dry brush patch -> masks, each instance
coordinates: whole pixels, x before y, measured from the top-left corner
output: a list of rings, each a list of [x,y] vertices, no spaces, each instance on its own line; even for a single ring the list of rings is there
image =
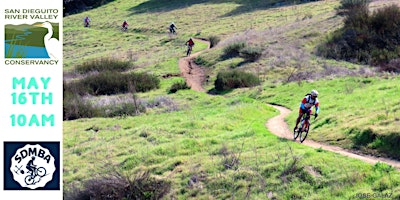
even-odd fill
[[[171,185],[169,181],[154,177],[147,171],[145,172],[138,172],[135,176],[123,175],[114,172],[113,175],[101,175],[98,177],[84,181],[82,188],[74,187],[72,189],[64,191],[64,198],[67,200],[78,200],[101,199],[111,199],[109,200],[118,199],[146,199],[153,200],[160,199],[170,191]]]

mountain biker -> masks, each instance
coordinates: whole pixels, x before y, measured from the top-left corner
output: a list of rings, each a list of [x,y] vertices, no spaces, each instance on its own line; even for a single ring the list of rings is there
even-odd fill
[[[90,21],[91,21],[89,17],[87,15],[84,19],[84,27],[89,27],[90,25]]]
[[[169,29],[171,33],[175,33],[176,32],[175,29],[177,29],[177,28],[174,23],[175,22],[172,22],[169,27]]]
[[[319,111],[319,102],[317,96],[318,98],[318,91],[314,90],[312,90],[311,93],[306,95],[301,102],[299,110],[299,114],[296,120],[296,124],[294,130],[296,130],[301,118],[302,117],[304,113],[309,113],[311,116],[312,112],[312,107],[315,106],[316,113],[315,114],[315,118],[317,118]]]
[[[188,56],[189,56],[192,50],[192,47],[196,44],[194,43],[192,38],[191,38],[184,44],[188,46],[187,55]]]
[[[189,46],[192,47],[196,44],[194,43],[192,38],[191,38],[184,44]]]
[[[29,171],[32,175],[34,171],[34,170],[36,167],[37,166],[33,164],[33,163],[35,159],[34,155],[33,157],[32,155],[30,162],[29,160],[26,166],[26,167]]]
[[[122,29],[124,30],[127,30],[128,24],[126,20],[125,19],[122,25]]]

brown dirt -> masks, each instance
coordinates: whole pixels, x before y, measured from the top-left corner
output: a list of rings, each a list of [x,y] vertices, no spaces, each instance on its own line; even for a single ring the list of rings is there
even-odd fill
[[[205,82],[206,79],[204,69],[194,63],[193,59],[203,51],[201,51],[196,53],[192,54],[188,57],[181,58],[179,61],[179,66],[181,73],[181,75],[185,78],[186,82],[190,88],[196,91],[203,92],[207,91],[203,88],[202,84]],[[194,39],[196,44],[196,42],[200,42],[207,43],[208,45],[207,49],[211,48],[210,47],[210,43],[207,41],[198,39]]]
[[[202,52],[198,52],[188,57],[181,58],[179,61],[179,67],[182,75],[185,79],[187,83],[193,90],[201,92],[206,92],[202,85],[205,80],[205,73],[203,68],[195,64],[193,59]],[[400,171],[400,162],[386,158],[372,156],[359,153],[355,153],[343,148],[316,142],[309,139],[306,139],[302,144],[315,148],[320,148],[324,150],[331,151],[342,155],[361,160],[368,163],[373,164],[380,162],[385,163],[394,167]],[[272,133],[282,138],[285,138],[291,140],[293,139],[293,133],[284,120],[284,119],[291,111],[288,109],[281,106],[270,105],[280,111],[280,115],[270,119],[265,125]],[[194,39],[198,42],[204,42],[208,44],[208,48],[210,47],[210,43],[204,40]]]
[[[306,139],[302,144],[315,148],[319,148],[337,153],[342,155],[361,160],[368,163],[373,164],[380,162],[385,163],[394,167],[400,170],[400,162],[398,161],[380,157],[378,157],[351,152],[350,150],[344,149],[340,147],[334,146],[329,145],[316,142],[309,139]],[[274,134],[282,138],[287,138],[285,139],[293,140],[293,133],[284,120],[284,119],[291,111],[288,109],[281,106],[270,105],[280,111],[280,115],[270,119],[266,124],[266,127]]]

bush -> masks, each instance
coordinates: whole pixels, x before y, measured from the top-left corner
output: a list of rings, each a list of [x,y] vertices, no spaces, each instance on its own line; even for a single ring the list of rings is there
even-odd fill
[[[251,47],[250,46],[243,48],[240,52],[240,56],[244,58],[245,60],[253,62],[257,60],[261,57],[262,53],[262,49],[258,47]]]
[[[136,105],[135,104],[131,102],[126,102],[128,103],[120,103],[120,104],[103,107],[101,109],[105,113],[102,113],[102,117],[109,117],[128,116],[134,116],[145,112],[146,110],[144,106],[140,104]]]
[[[216,36],[210,36],[208,39],[210,43],[210,48],[212,48],[216,46],[220,41],[220,38]]]
[[[217,78],[215,82],[215,89],[219,91],[227,90],[230,89],[246,87],[250,87],[255,86],[260,84],[260,81],[258,77],[251,73],[249,73],[237,70],[233,70],[231,71],[219,72],[217,76]]]
[[[69,190],[64,191],[64,198],[67,200],[83,200],[96,199],[100,200],[104,199],[146,199],[151,200],[160,199],[164,196],[170,191],[171,187],[171,183],[161,179],[157,179],[153,177],[147,172],[139,173],[133,178],[122,176],[118,174],[111,176],[107,176],[96,178],[91,179],[84,182],[84,189],[72,188]]]
[[[63,106],[63,119],[66,120],[73,120],[81,118],[90,118],[98,116],[99,112],[91,103],[84,100],[81,96],[71,93],[65,93],[64,91]]]
[[[396,59],[394,59],[389,62],[389,63],[382,66],[381,67],[380,69],[383,71],[391,72],[400,73],[400,58]]]
[[[181,82],[177,82],[172,85],[168,91],[168,93],[175,93],[179,90],[190,89],[190,88],[185,81],[179,81]]]
[[[329,58],[340,59],[362,64],[368,64],[381,67],[381,69],[387,69],[390,71],[396,71],[392,66],[397,61],[391,61],[400,58],[400,48],[398,47],[400,44],[400,8],[395,5],[388,6],[378,10],[371,14],[369,13],[368,6],[369,0],[341,0],[342,4],[340,14],[345,15],[345,24],[343,28],[334,32],[333,36],[329,39],[327,43],[318,47],[318,54]]]
[[[246,42],[242,41],[238,41],[230,44],[223,49],[224,57],[228,58],[230,57],[234,57],[238,56],[241,50],[247,46]]]
[[[131,67],[131,63],[127,61],[122,61],[116,60],[109,58],[101,58],[103,59],[98,59],[90,61],[85,62],[81,65],[77,66],[75,70],[79,73],[83,74],[96,71],[98,72],[111,71],[118,71],[120,72],[125,71]]]
[[[80,88],[86,92],[92,95],[109,95],[129,92],[129,82],[134,83],[135,92],[145,92],[154,89],[159,88],[159,80],[156,76],[144,73],[135,73],[125,74],[117,72],[107,71],[96,75],[89,76],[75,83],[76,84],[75,88]],[[84,91],[79,91],[80,94]]]

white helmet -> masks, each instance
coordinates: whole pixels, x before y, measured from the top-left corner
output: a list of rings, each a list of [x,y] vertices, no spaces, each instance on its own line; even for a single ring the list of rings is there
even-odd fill
[[[318,91],[316,90],[312,90],[311,93],[312,96],[317,97],[318,95]]]

